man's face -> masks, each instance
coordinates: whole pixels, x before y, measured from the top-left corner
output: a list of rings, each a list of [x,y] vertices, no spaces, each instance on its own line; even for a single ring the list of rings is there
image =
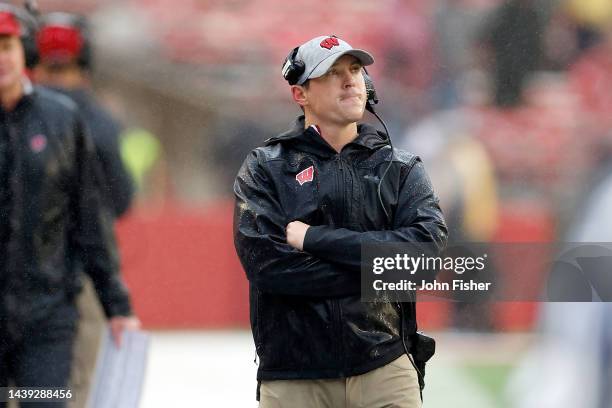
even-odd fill
[[[68,89],[80,88],[84,82],[84,75],[83,73],[75,61],[66,61],[56,62],[42,61],[33,69],[33,75],[35,82],[48,86],[53,86]]]
[[[362,66],[358,59],[350,55],[344,55],[336,61],[326,74],[318,78],[310,79],[308,87],[303,88],[305,101],[304,106],[305,111],[312,119],[314,124],[330,124],[341,126],[356,122],[362,119],[364,112],[366,100],[365,82],[362,73]]]
[[[11,35],[0,35],[0,92],[15,86],[16,84],[20,83],[25,67],[25,60],[23,47],[21,41],[17,36]]]

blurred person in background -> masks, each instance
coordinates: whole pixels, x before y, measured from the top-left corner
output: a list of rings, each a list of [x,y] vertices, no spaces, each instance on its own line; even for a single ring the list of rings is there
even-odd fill
[[[76,104],[93,140],[96,155],[102,170],[99,174],[99,183],[109,234],[108,239],[114,239],[113,226],[114,221],[126,213],[131,203],[133,195],[132,181],[122,161],[120,153],[120,142],[121,126],[96,99],[90,85],[90,76],[93,66],[91,36],[88,22],[84,16],[59,12],[45,14],[39,18],[39,29],[36,38],[36,49],[38,53],[38,61],[33,70],[33,78],[38,83],[70,97]],[[77,301],[78,309],[81,317],[75,347],[73,366],[70,386],[75,395],[73,406],[83,407],[85,404],[100,342],[105,326],[104,313],[96,297],[91,281],[85,278],[84,288]]]
[[[486,23],[481,36],[481,42],[490,53],[492,58],[492,67],[494,86],[494,100],[496,105],[502,107],[514,107],[523,103],[523,90],[530,74],[539,68],[542,51],[541,35],[544,28],[543,23],[534,4],[534,0],[507,0],[495,10]]]
[[[437,63],[433,65],[434,81],[432,92],[435,104],[438,109],[448,109],[456,107],[462,103],[462,95],[461,83],[471,70],[476,67],[473,49],[475,38],[481,25],[483,10],[469,0],[441,0],[436,2],[432,20],[434,39],[434,47]]]
[[[260,359],[257,375],[260,407],[421,407],[419,374],[415,368],[416,303],[360,302],[361,244],[388,242],[428,242],[443,251],[447,240],[447,228],[429,179],[419,158],[402,150],[390,150],[389,135],[361,122],[368,99],[369,109],[374,98],[367,91],[363,66],[374,63],[372,55],[334,36],[321,36],[304,43],[289,54],[283,66],[283,77],[289,82],[293,99],[304,112],[287,132],[267,140],[265,146],[254,149],[243,163],[234,185],[236,200],[234,226],[235,246],[250,283],[251,324],[257,353]],[[379,182],[383,199],[377,196]],[[382,175],[388,167],[388,178]]]
[[[25,75],[25,57],[21,37],[35,34],[36,22],[20,8],[0,3],[0,132],[4,135],[0,139],[0,388],[11,384],[21,387],[67,387],[78,320],[76,298],[81,286],[78,271],[83,270],[91,277],[109,323],[115,344],[120,347],[123,330],[139,328],[140,323],[133,314],[128,292],[120,276],[116,247],[112,231],[106,221],[104,202],[99,185],[99,163],[95,158],[93,143],[74,103],[61,94],[32,85]],[[39,406],[64,407],[65,402],[49,402]]]
[[[576,208],[575,214],[564,236],[566,243],[585,243],[585,248],[578,248],[574,257],[562,259],[573,264],[584,281],[578,283],[573,279],[565,293],[577,294],[583,282],[590,283],[588,297],[597,300],[590,303],[585,299],[573,302],[543,302],[540,312],[538,330],[533,345],[515,372],[508,387],[508,397],[513,408],[554,408],[561,407],[612,408],[612,303],[610,303],[610,243],[612,239],[612,165],[612,150],[608,148],[606,165],[595,172],[591,183],[580,204]],[[603,242],[608,251],[607,261],[601,249],[592,254],[604,262],[603,279],[599,285],[588,282],[593,270],[584,272],[579,255],[586,256],[588,248],[596,245]]]
[[[579,42],[583,51],[568,69],[568,79],[579,105],[577,111],[580,124],[577,134],[581,143],[589,147],[589,166],[590,178],[586,177],[577,190],[577,203],[562,236],[563,242],[586,244],[577,249],[574,256],[561,259],[571,265],[577,279],[565,288],[570,295],[577,295],[581,288],[587,288],[586,296],[574,302],[548,302],[542,304],[539,314],[539,323],[533,345],[516,370],[507,389],[510,406],[517,408],[545,408],[578,406],[586,408],[612,408],[612,306],[610,302],[609,269],[610,256],[601,252],[600,247],[609,249],[612,238],[612,165],[612,98],[609,93],[612,86],[612,4],[606,0],[567,0],[564,5],[578,24],[588,28],[589,38],[596,37],[585,46],[583,37]],[[594,270],[583,270],[588,263],[580,262],[580,255],[585,258],[595,255],[604,265],[602,282],[591,281]],[[598,249],[591,255],[586,251],[594,247]]]
[[[569,69],[568,76],[572,89],[578,97],[580,106],[581,130],[581,139],[593,144],[592,155],[596,157],[608,150],[611,145],[612,135],[612,94],[610,90],[612,86],[612,17],[610,17],[608,25],[600,31],[601,38],[599,42],[581,55]]]
[[[473,111],[474,107],[465,102],[463,106],[453,109],[436,113],[405,131],[403,137],[398,140],[397,146],[408,151],[419,151],[420,158],[431,164],[428,169],[433,185],[440,199],[440,205],[443,210],[449,229],[449,245],[471,242],[487,243],[492,241],[498,225],[499,211],[498,183],[496,178],[494,164],[484,145],[475,136],[477,119]],[[493,327],[490,304],[457,301],[453,303],[453,325],[455,329],[489,330]],[[484,274],[477,275],[489,282],[495,281],[495,273],[492,267],[487,269],[485,279]],[[460,100],[466,100],[468,96],[460,96]],[[470,83],[472,91],[477,85]],[[483,298],[489,295],[484,293]]]
[[[127,212],[133,196],[133,186],[132,181],[121,159],[119,148],[122,128],[118,122],[97,100],[91,88],[90,77],[93,68],[92,49],[92,41],[88,21],[84,16],[67,13],[56,12],[47,14],[41,17],[37,40],[38,62],[33,71],[34,80],[38,83],[68,96],[76,103],[93,139],[97,156],[103,168],[101,188],[106,207],[114,218],[119,218]]]
[[[258,146],[262,141],[266,139],[266,129],[261,121],[262,113],[249,111],[244,113],[241,117],[232,117],[228,118],[224,117],[217,122],[212,133],[226,136],[214,143],[213,150],[214,153],[212,158],[217,164],[219,171],[219,177],[226,192],[225,188],[230,195],[233,192],[232,187],[235,176],[243,161],[245,156],[254,148]]]

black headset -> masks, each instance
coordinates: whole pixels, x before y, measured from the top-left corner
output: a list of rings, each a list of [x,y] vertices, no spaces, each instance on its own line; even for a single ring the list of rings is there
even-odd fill
[[[388,164],[380,179],[377,189],[378,198],[389,224],[392,224],[392,218],[390,213],[388,212],[382,199],[381,190],[382,183],[390,168],[393,161],[393,147],[388,129],[384,121],[375,111],[374,106],[379,103],[374,84],[365,67],[361,67],[365,83],[367,100],[366,103],[366,109],[377,118],[382,125],[387,135],[389,144],[391,148],[391,156]],[[300,77],[305,72],[305,65],[303,61],[296,59],[299,47],[296,47],[288,54],[282,66],[282,74],[284,78],[291,85],[296,85]]]
[[[289,85],[296,85],[300,77],[303,73],[305,69],[305,65],[303,61],[295,59],[299,50],[299,47],[295,47],[287,56],[284,61],[282,67],[282,74],[284,79],[288,81]]]

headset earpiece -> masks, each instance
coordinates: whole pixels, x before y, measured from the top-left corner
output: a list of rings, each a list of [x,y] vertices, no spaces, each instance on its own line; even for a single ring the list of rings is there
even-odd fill
[[[378,104],[379,100],[377,96],[374,84],[365,67],[364,66],[362,71],[365,83],[367,100],[366,105],[366,109],[372,113],[374,113],[374,105]]]
[[[285,60],[282,67],[282,73],[283,77],[287,80],[290,85],[296,85],[300,77],[304,73],[305,67],[303,61],[295,61],[299,47],[295,47],[289,54]]]

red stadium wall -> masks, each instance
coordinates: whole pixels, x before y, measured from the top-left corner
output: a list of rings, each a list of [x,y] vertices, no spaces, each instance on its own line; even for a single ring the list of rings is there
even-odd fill
[[[145,327],[185,329],[248,327],[248,283],[234,251],[232,233],[232,202],[223,201],[201,210],[192,210],[174,206],[167,206],[161,211],[135,211],[118,224],[117,231],[122,258],[124,275],[133,295],[134,306]],[[496,236],[496,242],[539,241],[551,240],[553,234],[553,221],[546,210],[528,203],[519,205],[515,203],[502,209],[500,228]],[[526,330],[532,326],[538,305],[531,303],[508,303],[493,304],[490,309],[495,330]],[[419,325],[425,330],[439,330],[449,326],[452,322],[451,303],[433,302],[423,302],[418,307]],[[509,268],[513,265],[500,265]]]
[[[135,308],[144,325],[149,328],[214,328],[248,326],[248,285],[240,264],[234,252],[232,233],[232,205],[226,202],[214,205],[202,210],[190,210],[175,206],[168,206],[162,211],[149,212],[141,211],[129,215],[117,225],[117,233],[121,252],[124,275],[132,294]]]

